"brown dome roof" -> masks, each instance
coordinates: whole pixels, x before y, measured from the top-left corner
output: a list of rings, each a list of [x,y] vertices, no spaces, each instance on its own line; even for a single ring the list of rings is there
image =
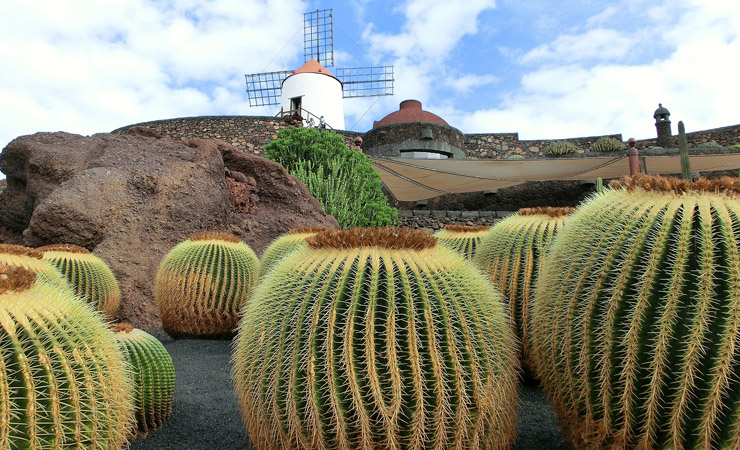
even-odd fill
[[[419,122],[439,124],[444,125],[449,125],[446,121],[434,114],[427,111],[422,110],[420,101],[414,100],[406,100],[400,103],[400,108],[399,110],[388,115],[379,121],[375,122],[373,128],[386,125],[392,124],[414,122]]]

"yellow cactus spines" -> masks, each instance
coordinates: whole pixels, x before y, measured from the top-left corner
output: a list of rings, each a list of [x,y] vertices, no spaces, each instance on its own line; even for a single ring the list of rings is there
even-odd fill
[[[114,274],[103,260],[82,247],[70,244],[55,244],[38,248],[43,254],[43,259],[57,268],[65,277],[77,295],[92,305],[109,318],[114,318],[118,311],[120,300],[120,289]]]
[[[448,247],[456,251],[469,260],[471,261],[481,240],[491,228],[487,226],[470,226],[448,225],[443,229],[438,231],[433,235],[438,238],[438,244]]]
[[[287,233],[276,238],[265,250],[260,260],[259,277],[263,277],[277,262],[290,253],[306,246],[305,239],[321,231],[327,230],[326,228],[310,227],[296,228],[292,229]]]
[[[421,449],[426,448],[507,449],[515,434],[518,365],[516,340],[501,297],[479,271],[453,250],[436,245],[436,238],[423,231],[387,228],[325,231],[306,239],[308,246],[285,257],[264,278],[245,307],[234,348],[232,376],[248,434],[255,449]]]
[[[149,432],[161,427],[171,415],[175,389],[175,371],[172,359],[162,343],[149,333],[126,324],[111,324],[117,340],[126,358],[133,368],[133,380],[135,388],[135,402],[138,431],[145,436]]]
[[[160,265],[156,276],[154,294],[165,331],[173,337],[230,337],[234,335],[242,304],[246,301],[258,271],[259,261],[253,250],[231,233],[198,233],[174,247],[164,258]]]
[[[31,270],[40,277],[65,290],[74,291],[62,274],[54,266],[43,260],[43,253],[39,250],[19,245],[5,244],[0,244],[0,264],[21,267]]]
[[[539,278],[532,311],[531,330],[532,354],[539,377],[558,415],[565,435],[576,448],[655,449],[740,449],[740,321],[740,181],[736,179],[688,181],[658,177],[638,176],[624,179],[582,204],[553,242]]]
[[[71,449],[121,449],[126,443],[128,434],[133,424],[133,387],[128,366],[113,336],[97,312],[67,289],[62,289],[27,268],[0,264],[0,448],[52,450]]]
[[[564,207],[542,207],[538,208],[522,208],[516,214],[497,223],[482,240],[473,261],[490,279],[498,290],[508,299],[509,305],[508,309],[514,323],[516,332],[522,344],[522,358],[527,369],[529,365],[528,355],[529,351],[529,314],[536,280],[547,250],[555,234],[562,229],[574,208]]]

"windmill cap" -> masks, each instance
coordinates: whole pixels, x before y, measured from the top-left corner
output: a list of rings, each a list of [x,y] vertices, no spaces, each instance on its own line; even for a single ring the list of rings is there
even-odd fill
[[[293,72],[292,75],[303,73],[314,73],[326,75],[336,78],[335,76],[318,62],[312,58],[302,66]]]
[[[414,122],[418,122],[438,124],[449,126],[447,122],[438,116],[430,112],[423,110],[421,102],[413,99],[401,101],[399,106],[399,110],[388,115],[379,121],[375,123],[374,128],[381,126],[393,124]]]

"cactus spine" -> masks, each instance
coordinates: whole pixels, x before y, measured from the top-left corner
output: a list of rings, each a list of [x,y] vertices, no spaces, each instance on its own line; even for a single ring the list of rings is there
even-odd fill
[[[500,296],[474,267],[450,249],[436,246],[436,238],[424,232],[389,228],[325,231],[307,239],[308,247],[286,257],[263,279],[245,308],[234,350],[232,374],[243,415],[252,443],[257,449],[382,448],[388,449],[457,448],[507,449],[515,432],[517,371],[516,342]]]
[[[0,449],[118,449],[123,446],[133,423],[133,390],[127,366],[111,332],[106,327],[97,312],[67,289],[62,289],[28,269],[0,264]]]
[[[230,233],[201,233],[193,236],[173,248],[161,262],[155,280],[155,297],[165,331],[172,336],[229,337],[233,336],[238,320],[241,306],[245,302],[258,270],[259,261],[252,249]]]
[[[532,328],[533,354],[543,386],[553,403],[566,435],[576,448],[605,448],[740,449],[740,361],[736,349],[740,343],[740,210],[738,179],[688,181],[638,175],[612,184],[612,188],[583,204],[555,239],[540,276],[533,309]]]
[[[149,432],[161,427],[171,415],[175,389],[175,371],[172,358],[159,340],[144,331],[125,324],[114,324],[112,327],[117,341],[122,350],[124,355],[133,368],[133,380],[135,388],[134,400],[138,430],[145,435]]]
[[[509,310],[517,335],[522,343],[523,359],[528,367],[529,339],[529,316],[531,308],[531,300],[534,295],[534,286],[544,260],[544,256],[556,233],[563,229],[570,213],[575,209],[568,207],[546,207],[542,208],[522,208],[515,214],[494,225],[482,241],[474,259],[474,264],[486,274],[495,286],[509,301]]]
[[[292,252],[298,249],[304,248],[308,245],[304,242],[308,237],[312,236],[321,231],[325,231],[325,228],[304,227],[306,228],[296,228],[292,229],[287,233],[275,239],[265,250],[260,260],[259,275],[261,279],[277,262]]]
[[[38,248],[43,254],[43,258],[59,270],[65,277],[77,295],[85,300],[109,318],[114,318],[118,311],[120,300],[120,291],[118,283],[112,271],[104,261],[84,248],[70,244],[57,244]]]
[[[434,235],[438,240],[438,244],[455,250],[468,260],[472,259],[479,243],[491,227],[483,226],[466,226],[448,225],[443,229],[438,231]]]
[[[26,268],[32,271],[38,276],[55,285],[62,289],[68,290],[73,293],[72,288],[61,273],[54,266],[43,260],[43,253],[39,250],[19,245],[5,244],[0,244],[0,264]]]

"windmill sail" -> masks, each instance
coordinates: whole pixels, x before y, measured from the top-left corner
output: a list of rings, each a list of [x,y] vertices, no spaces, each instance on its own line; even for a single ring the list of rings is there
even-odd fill
[[[324,66],[334,66],[333,45],[333,32],[332,9],[326,10],[318,10],[304,14],[304,62],[314,59]]]
[[[343,95],[346,98],[393,95],[393,87],[394,79],[393,66],[372,66],[374,67],[340,68],[336,68],[336,75],[343,85]]]
[[[275,72],[270,72],[246,75],[247,92],[250,106],[271,106],[280,104],[281,90],[281,84],[283,80],[293,73],[293,71],[279,71]]]

